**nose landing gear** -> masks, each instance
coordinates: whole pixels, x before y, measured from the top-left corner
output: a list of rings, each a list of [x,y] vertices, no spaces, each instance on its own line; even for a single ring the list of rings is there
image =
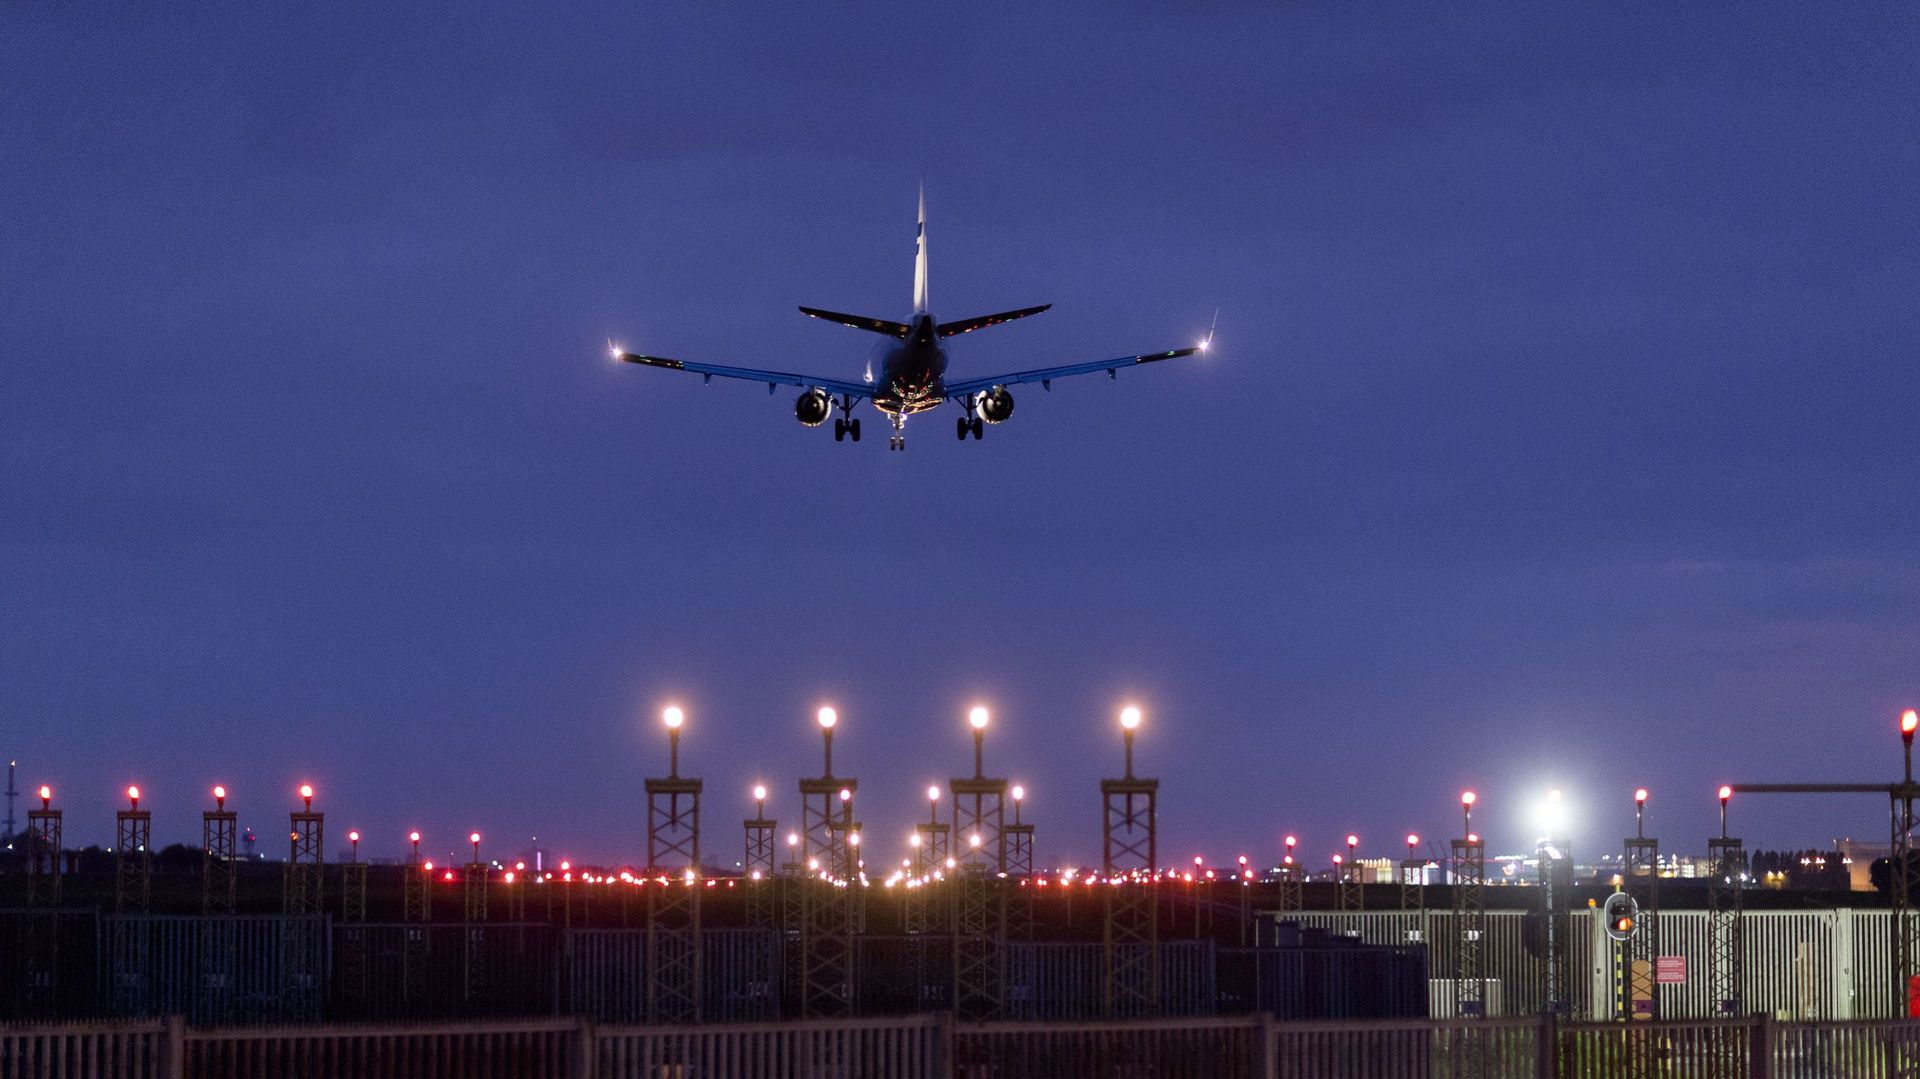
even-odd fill
[[[889,414],[892,424],[893,434],[890,440],[890,450],[897,451],[904,451],[904,414],[896,412]]]

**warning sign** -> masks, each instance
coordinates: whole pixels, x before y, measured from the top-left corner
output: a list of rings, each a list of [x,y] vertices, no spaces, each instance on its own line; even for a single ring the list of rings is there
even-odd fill
[[[1687,965],[1685,956],[1675,955],[1673,956],[1658,956],[1656,960],[1656,983],[1661,984],[1684,984],[1687,980]]]

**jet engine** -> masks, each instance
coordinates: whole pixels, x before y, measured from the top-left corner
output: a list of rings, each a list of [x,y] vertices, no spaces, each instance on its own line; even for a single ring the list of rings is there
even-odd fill
[[[995,386],[980,395],[977,401],[977,410],[986,423],[997,424],[1005,421],[1010,418],[1014,410],[1014,399],[1010,392],[1003,387]]]
[[[819,426],[831,415],[833,405],[832,397],[824,390],[816,387],[803,392],[796,401],[795,416],[803,424],[809,427]]]

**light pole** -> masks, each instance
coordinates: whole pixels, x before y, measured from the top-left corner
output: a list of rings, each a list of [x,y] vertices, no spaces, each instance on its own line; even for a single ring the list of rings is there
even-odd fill
[[[1649,795],[1646,788],[1637,788],[1634,793],[1636,824],[1636,838],[1644,839],[1644,812]]]
[[[685,720],[684,711],[677,706],[669,706],[663,710],[663,722],[668,731],[670,746],[670,778],[678,779],[678,764],[680,732]]]

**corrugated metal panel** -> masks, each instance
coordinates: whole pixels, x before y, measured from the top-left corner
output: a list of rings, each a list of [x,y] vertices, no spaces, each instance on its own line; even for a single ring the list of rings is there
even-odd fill
[[[596,1079],[810,1079],[832,1077],[870,1079],[935,1079],[945,1075],[943,1056],[945,1030],[939,1020],[923,1016],[915,1019],[818,1021],[802,1024],[751,1024],[727,1027],[603,1029],[596,1032],[594,1055]]]
[[[110,915],[102,920],[109,947],[110,1000],[116,1013],[128,1016],[179,1014],[197,1025],[316,1021],[322,1015],[328,967],[324,920],[319,916],[210,916]],[[122,957],[137,956],[142,969],[125,969]]]
[[[1031,1076],[1137,1076],[1158,1079],[1255,1079],[1263,1074],[1264,1028],[1260,1021],[1207,1019],[1182,1021],[1128,1021],[1070,1024],[992,1024],[956,1028],[953,1039],[954,1075],[991,1079]],[[1311,1072],[1316,1078],[1345,1073]]]
[[[1888,916],[1885,911],[1750,911],[1743,914],[1744,1004],[1746,1012],[1762,1011],[1782,1018],[1825,1019],[1887,1017],[1900,1006],[1890,974]],[[1450,912],[1307,912],[1284,915],[1305,927],[1348,934],[1375,944],[1427,943],[1433,979],[1448,979],[1457,973]],[[1720,1019],[1717,1002],[1709,999],[1710,936],[1707,912],[1666,910],[1659,913],[1660,954],[1685,957],[1687,981],[1658,987],[1660,1014],[1665,1019]],[[1507,1015],[1525,1015],[1544,1010],[1544,959],[1525,947],[1525,912],[1487,912],[1486,976],[1498,982]],[[1573,1016],[1607,1020],[1615,1014],[1618,948],[1605,938],[1598,910],[1573,911],[1569,936]]]

